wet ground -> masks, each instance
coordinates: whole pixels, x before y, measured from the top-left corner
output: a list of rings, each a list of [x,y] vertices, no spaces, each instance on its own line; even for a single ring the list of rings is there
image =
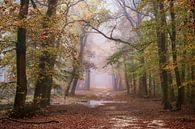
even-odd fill
[[[0,128],[11,129],[73,129],[195,129],[195,124],[194,117],[192,113],[188,112],[189,110],[185,109],[180,112],[165,111],[161,109],[160,102],[158,98],[143,99],[134,97],[126,96],[124,91],[120,91],[118,92],[110,90],[103,89],[99,90],[95,90],[87,91],[78,91],[76,97],[67,97],[65,100],[62,98],[53,97],[52,106],[47,108],[44,114],[35,117],[27,120],[28,121],[41,121],[56,120],[60,123],[35,124],[22,124],[17,122],[5,121],[1,121]]]

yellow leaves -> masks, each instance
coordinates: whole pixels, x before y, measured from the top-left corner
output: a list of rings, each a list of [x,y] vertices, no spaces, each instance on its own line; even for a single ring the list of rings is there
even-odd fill
[[[190,80],[183,82],[181,86],[179,88],[187,86],[193,86],[195,84],[195,80]]]

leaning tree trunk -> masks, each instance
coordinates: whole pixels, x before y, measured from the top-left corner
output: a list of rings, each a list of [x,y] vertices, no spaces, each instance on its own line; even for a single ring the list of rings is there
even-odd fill
[[[164,6],[164,2],[162,1],[157,1],[154,6],[155,10],[155,15],[157,23],[159,23],[160,24],[156,26],[157,38],[158,51],[159,59],[159,66],[160,78],[162,93],[162,101],[163,109],[170,109],[171,107],[169,100],[168,93],[169,86],[168,85],[168,74],[164,67],[166,65],[167,61],[167,52],[166,37],[166,33],[164,29],[164,28],[166,24],[166,20]],[[160,11],[160,15],[159,17],[159,13]],[[161,27],[163,28],[160,28]]]
[[[17,34],[16,52],[16,56],[17,72],[17,85],[15,98],[14,105],[14,110],[20,112],[20,109],[24,107],[25,105],[26,96],[27,92],[27,86],[26,69],[26,35],[27,31],[25,27],[24,26],[20,26],[18,29]],[[29,0],[21,0],[20,4],[19,19],[20,20],[24,20],[28,14]]]
[[[43,22],[43,27],[45,30],[46,31],[44,36],[46,38],[42,44],[41,48],[43,49],[42,54],[40,57],[39,62],[39,74],[37,79],[35,91],[34,98],[34,104],[37,106],[45,107],[50,104],[50,100],[51,90],[53,83],[53,73],[56,56],[55,54],[50,52],[49,50],[54,48],[55,46],[54,41],[55,43],[55,38],[52,36],[48,34],[47,30],[51,27],[50,25],[52,16],[54,16],[56,12],[57,4],[58,0],[49,0],[48,3],[48,7],[46,15]]]

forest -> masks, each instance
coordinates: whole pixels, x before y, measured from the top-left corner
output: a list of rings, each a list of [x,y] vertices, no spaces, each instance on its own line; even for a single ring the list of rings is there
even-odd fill
[[[81,129],[191,129],[195,129],[195,14],[195,0],[0,0],[0,129]]]

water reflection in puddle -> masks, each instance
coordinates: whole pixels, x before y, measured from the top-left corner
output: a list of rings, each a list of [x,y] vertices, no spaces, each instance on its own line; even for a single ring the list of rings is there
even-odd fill
[[[136,118],[137,117],[123,116],[116,116],[118,117],[114,117],[110,119],[110,124],[112,124],[112,129],[121,129],[125,128],[136,129],[146,129],[144,128],[151,129],[169,129],[165,127],[167,126],[166,125],[163,120],[154,120],[150,121]]]
[[[138,127],[138,119],[134,117],[122,116],[118,116],[110,119],[110,124],[114,125],[113,126],[113,129],[123,128],[126,127]]]
[[[113,103],[117,104],[128,103],[125,101],[111,101],[97,100],[88,100],[84,101],[79,101],[78,104],[81,104],[87,106],[91,108],[93,108],[107,104]]]
[[[163,127],[167,126],[166,125],[163,120],[152,120],[147,126],[148,128],[161,129],[167,129]]]

